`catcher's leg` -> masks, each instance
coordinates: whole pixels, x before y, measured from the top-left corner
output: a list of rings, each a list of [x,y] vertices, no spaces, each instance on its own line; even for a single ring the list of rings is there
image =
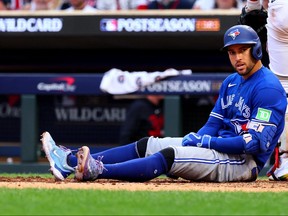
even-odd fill
[[[273,180],[288,181],[288,138],[288,111],[288,107],[287,107],[285,115],[285,126],[283,131],[280,137],[279,144],[275,149],[274,152],[274,164],[266,174],[269,178],[269,180]]]

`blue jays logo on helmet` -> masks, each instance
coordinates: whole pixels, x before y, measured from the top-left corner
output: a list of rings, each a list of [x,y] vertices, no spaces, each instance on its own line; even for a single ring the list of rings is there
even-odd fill
[[[252,55],[256,60],[260,60],[262,57],[262,50],[261,43],[260,39],[254,29],[249,26],[245,25],[235,25],[230,28],[225,32],[224,37],[224,45],[222,49],[227,49],[228,46],[239,44],[251,44],[252,46]]]
[[[239,34],[240,36],[240,31],[237,29],[232,31],[227,35],[231,37],[232,37],[233,40],[235,40],[235,39]]]

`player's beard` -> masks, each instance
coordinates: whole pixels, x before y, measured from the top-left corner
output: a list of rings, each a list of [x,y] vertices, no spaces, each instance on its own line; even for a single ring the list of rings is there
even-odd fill
[[[236,70],[238,74],[245,78],[248,78],[251,72],[255,66],[256,64],[256,62],[253,58],[253,61],[250,61],[249,64],[245,63],[242,64],[244,65],[239,68],[239,66],[236,66],[240,63],[237,63],[233,66],[235,70]]]

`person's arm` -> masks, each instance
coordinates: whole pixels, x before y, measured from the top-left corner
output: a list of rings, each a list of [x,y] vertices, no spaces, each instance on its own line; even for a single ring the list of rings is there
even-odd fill
[[[201,147],[215,150],[223,153],[234,154],[245,154],[243,153],[251,154],[255,154],[262,153],[267,151],[272,141],[277,130],[277,128],[275,125],[266,123],[253,121],[250,127],[251,127],[248,131],[248,133],[234,137],[223,138],[219,137],[212,137],[208,135],[204,135],[202,136],[193,132],[188,134],[183,138],[182,145],[185,146],[190,146]]]
[[[283,95],[279,90],[272,88],[264,88],[257,91],[253,97],[254,99],[254,108],[251,115],[251,120],[248,126],[247,125],[248,130],[246,134],[241,135],[227,138],[223,138],[212,136],[206,134],[202,135],[193,132],[188,134],[183,138],[182,145],[185,146],[194,146],[212,149],[214,149],[220,152],[234,154],[241,154],[245,153],[250,154],[255,154],[262,153],[268,150],[271,143],[276,144],[272,142],[276,133],[278,124],[280,126],[284,115],[283,111],[286,105],[283,101]]]

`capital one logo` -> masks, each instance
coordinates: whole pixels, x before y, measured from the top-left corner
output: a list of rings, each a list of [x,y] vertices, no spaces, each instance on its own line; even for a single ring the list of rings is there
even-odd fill
[[[48,83],[42,82],[38,83],[37,85],[37,89],[40,91],[48,91],[46,92],[55,91],[70,92],[74,92],[76,89],[76,85],[74,85],[75,81],[76,80],[72,77],[61,77],[53,79],[53,81]]]
[[[257,115],[256,114],[256,119],[262,120],[263,121],[267,121],[267,123],[270,119],[272,112],[272,111],[266,109],[260,108],[258,108]]]

